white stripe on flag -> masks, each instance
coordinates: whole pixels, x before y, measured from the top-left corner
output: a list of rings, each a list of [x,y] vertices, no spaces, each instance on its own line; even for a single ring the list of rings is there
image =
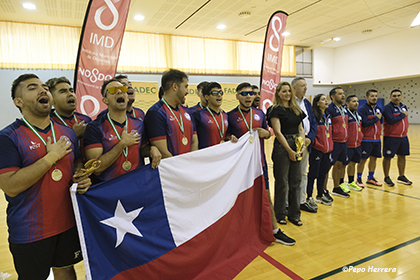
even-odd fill
[[[256,141],[249,143],[250,134],[246,133],[237,143],[228,142],[197,151],[162,160],[159,166],[159,171],[168,219],[176,246],[178,246],[189,240],[223,217],[233,206],[239,194],[253,186],[254,180],[262,174],[261,149],[258,134],[255,130],[252,135]]]

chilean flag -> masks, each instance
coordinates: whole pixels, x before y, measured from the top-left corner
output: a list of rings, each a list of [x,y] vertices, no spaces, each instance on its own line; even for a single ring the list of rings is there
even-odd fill
[[[269,202],[265,191],[258,133],[253,134],[255,141],[250,144],[248,132],[236,143],[228,142],[205,149],[162,160],[158,168],[153,170],[148,165],[106,182],[94,185],[83,195],[75,194],[76,184],[72,186],[71,193],[85,265],[86,279],[232,279],[274,240],[271,224]]]

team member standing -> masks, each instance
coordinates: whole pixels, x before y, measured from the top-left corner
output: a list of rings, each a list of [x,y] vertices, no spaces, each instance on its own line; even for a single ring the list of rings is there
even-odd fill
[[[275,195],[274,208],[277,220],[281,224],[285,224],[287,215],[289,221],[298,226],[304,225],[300,219],[300,184],[302,175],[301,166],[301,161],[298,159],[306,148],[304,144],[301,151],[298,154],[295,139],[298,135],[304,139],[305,136],[302,121],[306,116],[302,111],[297,103],[294,93],[291,86],[288,82],[281,82],[277,85],[275,94],[273,98],[273,105],[267,111],[267,117],[269,124],[273,129],[275,134],[275,138],[272,155],[273,165],[273,169],[275,180]],[[285,209],[288,201],[288,210]]]
[[[362,120],[357,111],[356,111],[359,105],[358,98],[354,95],[349,95],[346,100],[346,104],[349,116],[348,117],[348,128],[347,151],[347,158],[346,165],[347,163],[348,183],[348,188],[357,191],[361,191],[363,187],[359,187],[356,183],[354,179],[355,169],[356,163],[359,163],[361,158],[361,145],[363,134],[361,130]]]
[[[298,77],[292,80],[291,84],[294,90],[296,96],[296,100],[299,106],[306,116],[302,122],[305,134],[305,138],[304,143],[307,148],[303,154],[301,162],[302,172],[302,177],[300,185],[300,208],[301,210],[313,213],[317,212],[318,205],[311,200],[309,204],[306,200],[305,202],[307,188],[308,168],[310,145],[314,141],[317,129],[317,123],[310,101],[305,98],[305,96],[307,89],[307,84],[305,79],[301,77]]]
[[[206,148],[230,140],[237,141],[237,138],[233,134],[229,138],[226,136],[228,127],[228,115],[220,108],[223,100],[223,92],[219,83],[215,82],[209,82],[203,89],[202,93],[205,98],[208,105],[206,108],[194,112],[193,115],[194,122],[196,127],[199,145],[199,149]]]
[[[362,157],[360,162],[357,167],[357,179],[356,184],[360,187],[364,187],[362,180],[362,175],[366,161],[369,157],[368,171],[369,171],[368,179],[365,183],[376,186],[381,186],[383,185],[374,178],[374,174],[376,167],[377,158],[381,158],[381,123],[383,122],[382,115],[382,110],[377,105],[378,93],[375,89],[371,89],[366,92],[366,97],[367,103],[358,110],[359,115],[362,117],[362,127],[363,139],[361,144],[362,150]]]
[[[239,138],[245,134],[250,133],[254,130],[257,130],[260,138],[261,152],[262,157],[263,173],[265,181],[265,185],[266,191],[270,205],[273,234],[276,239],[276,242],[286,245],[294,245],[296,241],[285,234],[278,228],[273,206],[270,195],[267,164],[264,149],[264,139],[268,139],[272,136],[268,129],[265,115],[262,110],[256,108],[252,108],[254,93],[250,84],[245,82],[238,85],[236,89],[236,97],[240,104],[234,109],[228,113],[229,130],[227,135],[232,135]],[[254,139],[250,137],[249,141],[254,141]]]
[[[327,205],[332,205],[333,200],[329,195],[328,191],[324,189],[324,182],[330,167],[330,155],[333,148],[331,119],[329,114],[325,114],[325,112],[328,107],[328,98],[323,94],[317,94],[313,100],[313,110],[317,123],[317,132],[314,141],[313,140],[309,158],[309,169],[307,183],[307,204],[315,204],[312,197],[314,181],[317,180],[317,191],[316,202]]]
[[[384,107],[384,138],[383,153],[384,157],[383,162],[383,168],[385,179],[385,183],[389,186],[395,186],[389,176],[390,164],[392,158],[397,154],[398,160],[397,162],[399,175],[396,182],[409,185],[413,183],[405,177],[406,156],[410,154],[409,143],[407,135],[409,125],[408,118],[408,109],[406,105],[401,103],[402,93],[399,89],[394,89],[390,95],[391,101]]]
[[[46,83],[53,97],[53,104],[55,109],[51,110],[50,117],[57,122],[69,127],[71,127],[75,131],[76,135],[79,139],[83,138],[86,127],[86,125],[92,121],[90,117],[86,115],[75,112],[77,104],[77,99],[74,90],[71,86],[70,81],[65,77],[61,77],[57,78],[53,78],[49,79]]]
[[[258,87],[259,86],[253,85],[251,87],[254,93],[254,98],[253,100],[252,107],[259,109],[260,109],[260,99],[261,99],[260,95],[260,91]]]
[[[164,96],[148,110],[145,117],[146,134],[152,146],[156,146],[159,150],[163,158],[165,158],[193,151],[198,149],[198,140],[193,122],[191,116],[184,107],[179,105],[185,103],[185,97],[188,93],[188,76],[183,72],[175,69],[171,69],[163,74],[161,82],[164,92]]]
[[[204,97],[203,90],[209,83],[205,81],[203,81],[197,85],[197,94],[200,99],[200,101],[194,106],[188,109],[189,113],[192,114],[196,111],[203,109],[208,106],[206,105],[208,104],[206,98]]]
[[[130,81],[128,80],[128,76],[124,75],[118,75],[114,77],[117,80],[124,86],[126,86],[128,90],[127,89],[128,102],[126,112],[127,110],[127,114],[135,118],[137,118],[141,120],[144,120],[144,115],[145,117],[144,111],[139,108],[134,107],[133,104],[135,100],[135,94],[134,89]]]
[[[4,192],[8,201],[7,214],[7,222],[9,230],[9,247],[13,257],[14,263],[19,279],[47,279],[52,266],[55,279],[77,279],[73,265],[81,260],[81,252],[71,202],[69,189],[75,169],[80,168],[82,163],[74,164],[79,160],[80,154],[78,147],[76,133],[70,128],[58,124],[51,120],[49,116],[53,99],[46,84],[42,83],[35,74],[23,74],[13,81],[11,94],[14,103],[22,113],[22,119],[18,119],[10,125],[0,131],[0,187]],[[86,192],[90,185],[90,179],[79,181],[78,190],[79,194]]]
[[[348,115],[347,110],[342,106],[345,102],[345,95],[343,89],[337,87],[330,90],[330,97],[332,101],[329,105],[327,110],[331,117],[333,130],[332,137],[334,144],[333,150],[331,156],[331,164],[333,167],[332,172],[334,188],[331,194],[346,198],[351,197],[348,193],[350,191],[344,183],[340,179],[344,178],[345,166],[347,159],[347,146],[348,130],[347,132],[348,124]]]
[[[140,119],[129,116],[126,111],[128,100],[127,91],[127,87],[122,85],[116,78],[110,80],[104,81],[101,91],[103,97],[102,101],[107,105],[108,109],[105,113],[98,115],[98,118],[87,126],[85,137],[86,160],[97,159],[101,160],[101,166],[93,173],[96,177],[96,182],[102,182],[116,177],[138,168],[143,165],[142,157],[150,156],[152,160],[152,169],[158,166],[161,156],[156,147],[150,147],[145,140],[143,123]]]

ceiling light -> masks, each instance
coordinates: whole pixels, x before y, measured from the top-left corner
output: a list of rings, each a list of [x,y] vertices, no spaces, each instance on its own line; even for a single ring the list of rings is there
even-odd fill
[[[218,29],[222,30],[226,28],[226,25],[222,24],[220,24],[217,26],[217,30]]]
[[[32,3],[26,2],[25,2],[22,4],[25,9],[34,10],[36,9],[36,5]]]
[[[334,42],[335,40],[336,42],[342,40],[338,37],[333,38]]]
[[[291,33],[286,31],[282,33],[282,37],[283,35],[285,37],[290,35]]]
[[[145,17],[142,15],[138,14],[134,16],[134,20],[136,20],[140,21],[144,20]]]
[[[410,27],[413,27],[420,26],[420,11],[419,13],[416,17],[412,23]]]

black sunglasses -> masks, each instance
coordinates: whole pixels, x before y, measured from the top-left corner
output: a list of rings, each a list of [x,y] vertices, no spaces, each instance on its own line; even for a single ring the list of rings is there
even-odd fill
[[[254,94],[254,91],[243,91],[238,93],[242,96],[247,96],[249,94],[251,96],[255,95]]]

